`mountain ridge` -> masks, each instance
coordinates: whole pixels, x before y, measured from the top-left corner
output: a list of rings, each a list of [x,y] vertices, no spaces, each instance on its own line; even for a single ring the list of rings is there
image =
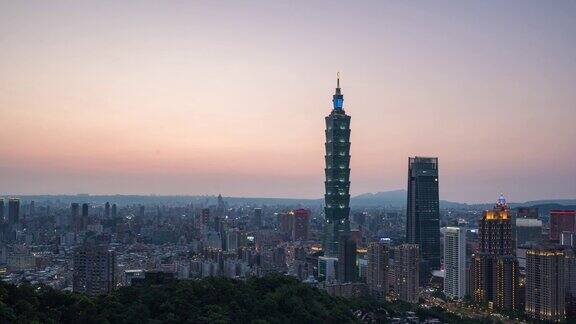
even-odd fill
[[[216,204],[217,195],[100,195],[78,194],[76,195],[14,195],[25,201],[59,201],[63,203],[82,202],[103,203],[107,202],[123,204],[149,204],[172,203],[193,203]],[[351,207],[374,207],[378,206],[400,208],[405,208],[407,192],[403,189],[364,193],[351,197]],[[323,205],[324,199],[279,198],[261,197],[222,197],[230,203],[238,203],[266,205],[289,205],[318,206]],[[563,208],[576,206],[576,199],[544,199],[522,202],[509,202],[510,207],[547,205]],[[440,209],[460,209],[464,208],[477,209],[487,209],[493,206],[494,202],[480,203],[464,203],[445,200],[440,200]],[[7,197],[11,195],[3,195]]]

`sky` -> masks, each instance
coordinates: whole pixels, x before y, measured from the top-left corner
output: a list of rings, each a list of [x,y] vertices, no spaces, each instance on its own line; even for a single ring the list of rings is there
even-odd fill
[[[435,156],[439,157],[441,199],[465,202],[493,202],[502,191],[511,202],[550,198],[576,198],[576,1],[203,1],[0,1],[0,194],[222,194],[226,196],[321,198],[324,190],[324,118],[330,111],[337,70],[340,74],[346,112],[351,116],[351,194],[406,188],[408,156]]]

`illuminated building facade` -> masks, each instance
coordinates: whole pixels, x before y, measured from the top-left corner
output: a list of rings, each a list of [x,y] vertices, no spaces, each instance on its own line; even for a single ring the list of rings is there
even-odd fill
[[[440,268],[440,225],[438,177],[438,158],[432,157],[409,157],[408,169],[407,206],[407,215],[406,238],[408,243],[419,245],[421,255],[420,256],[420,279],[422,284],[431,276],[431,272]]]
[[[480,251],[472,257],[472,296],[475,301],[480,303],[487,302],[500,309],[518,309],[519,270],[517,260],[513,252],[512,227],[510,213],[505,198],[501,195],[494,209],[485,211],[482,218],[479,222],[479,243]]]
[[[389,245],[383,242],[373,242],[368,245],[367,256],[366,254],[367,260],[366,281],[371,294],[379,297],[383,297],[388,293],[389,285],[388,281],[389,265]]]
[[[349,206],[350,198],[349,192],[350,186],[350,117],[345,112],[343,108],[343,100],[338,77],[336,91],[333,97],[333,109],[329,116],[325,117],[326,127],[326,140],[325,147],[326,151],[325,160],[326,165],[325,170],[325,216],[326,220],[323,244],[326,257],[338,257],[339,253],[339,237],[342,235],[348,236],[350,231],[349,214],[350,210]]]
[[[562,250],[550,249],[537,249],[528,249],[526,257],[527,266],[526,269],[526,305],[525,312],[532,317],[539,320],[559,322],[565,318],[565,258],[565,254]]]
[[[395,277],[396,281],[395,285],[395,289],[399,299],[407,302],[414,303],[418,302],[419,290],[419,256],[420,254],[418,245],[414,244],[403,244],[396,247],[394,253],[394,261]]]

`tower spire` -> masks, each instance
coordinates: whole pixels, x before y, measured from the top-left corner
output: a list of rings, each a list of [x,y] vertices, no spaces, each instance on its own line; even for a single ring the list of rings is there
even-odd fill
[[[338,110],[339,111],[343,110],[343,96],[341,92],[340,83],[340,72],[337,72],[337,87],[333,96],[333,104],[334,110]]]

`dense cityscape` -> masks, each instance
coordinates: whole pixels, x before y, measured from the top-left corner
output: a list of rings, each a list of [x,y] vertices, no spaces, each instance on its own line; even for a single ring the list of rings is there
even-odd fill
[[[0,199],[1,238],[0,262],[2,282],[17,285],[44,285],[56,290],[97,296],[132,287],[147,287],[212,277],[225,277],[243,281],[279,274],[294,278],[308,286],[333,296],[356,300],[374,300],[384,305],[411,304],[406,312],[385,315],[378,320],[396,323],[438,323],[444,321],[432,314],[423,316],[415,310],[437,308],[463,319],[511,323],[536,320],[558,322],[576,320],[576,259],[575,255],[576,213],[574,204],[546,201],[509,205],[503,195],[498,196],[493,206],[450,203],[439,200],[441,161],[435,157],[407,157],[407,190],[350,197],[351,176],[350,157],[351,116],[344,111],[344,96],[338,78],[331,111],[325,119],[325,195],[323,200],[244,198],[217,196],[94,196],[86,194],[67,196],[10,196]],[[375,322],[374,315],[355,313],[358,321]],[[388,198],[401,195],[400,202]]]
[[[397,324],[497,324],[576,323],[576,0],[469,1],[327,0],[301,1],[59,0],[0,1],[0,324],[228,324],[388,323]]]

